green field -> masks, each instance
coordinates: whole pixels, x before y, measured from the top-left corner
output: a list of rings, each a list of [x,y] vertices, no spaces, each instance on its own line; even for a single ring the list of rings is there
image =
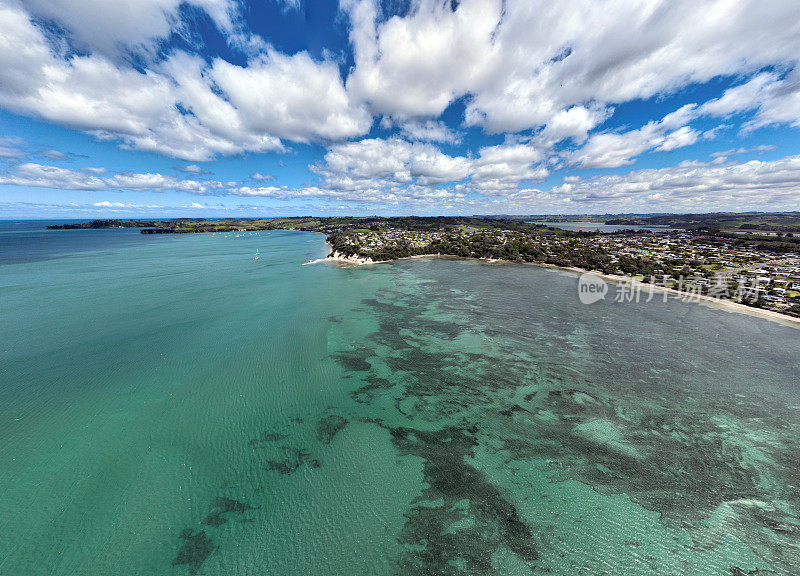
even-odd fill
[[[623,225],[663,225],[679,228],[715,228],[726,230],[765,232],[800,233],[800,212],[758,213],[719,213],[647,216],[629,216],[614,218],[605,221],[606,224]]]

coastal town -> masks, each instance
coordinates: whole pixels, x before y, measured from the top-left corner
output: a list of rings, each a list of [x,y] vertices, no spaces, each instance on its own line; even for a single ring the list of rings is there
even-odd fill
[[[423,256],[446,256],[474,258],[490,261],[525,262],[588,271],[661,287],[687,294],[726,300],[800,318],[800,216],[795,213],[752,214],[736,215],[735,228],[720,229],[718,225],[734,226],[730,215],[698,215],[678,221],[682,228],[667,227],[642,229],[639,225],[651,222],[631,219],[614,219],[611,232],[566,230],[558,223],[532,217],[305,217],[246,219],[105,220],[50,226],[50,229],[138,227],[143,234],[242,233],[269,230],[292,230],[324,233],[331,248],[328,258],[348,265],[371,263]]]
[[[781,242],[778,237],[771,237],[765,242],[761,236],[740,237],[695,231],[636,232],[632,230],[609,233],[570,233],[553,228],[539,227],[529,231],[505,229],[472,229],[465,227],[450,231],[426,231],[376,227],[372,230],[360,229],[337,232],[330,237],[335,254],[344,260],[351,259],[362,263],[425,255],[446,255],[478,258],[491,261],[535,262],[631,278],[637,281],[672,289],[689,295],[694,294],[733,301],[800,317],[800,245],[789,251],[793,244]],[[795,240],[790,232],[786,240]]]

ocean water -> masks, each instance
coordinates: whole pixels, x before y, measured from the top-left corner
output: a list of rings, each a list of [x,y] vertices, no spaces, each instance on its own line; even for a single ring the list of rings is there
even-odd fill
[[[39,223],[2,223],[0,242],[0,575],[484,575],[800,575],[800,330],[775,322],[681,301],[579,304],[576,275],[530,266],[447,259],[416,260],[353,268],[299,264],[326,255],[322,235],[294,232],[212,235],[145,236],[129,230],[43,232]]]

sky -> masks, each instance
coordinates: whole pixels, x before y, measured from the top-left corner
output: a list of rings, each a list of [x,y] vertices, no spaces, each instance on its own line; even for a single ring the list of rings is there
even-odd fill
[[[0,0],[0,218],[247,217],[306,215],[592,214],[800,210],[800,1],[789,0],[159,0]]]

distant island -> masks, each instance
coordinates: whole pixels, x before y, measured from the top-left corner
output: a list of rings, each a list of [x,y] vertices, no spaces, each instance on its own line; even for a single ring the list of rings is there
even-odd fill
[[[547,216],[413,217],[306,217],[244,219],[96,220],[82,223],[48,226],[48,229],[141,228],[141,234],[221,233],[273,230],[292,230],[324,233],[331,248],[329,258],[354,264],[361,264],[432,255],[478,258],[491,261],[526,262],[595,272],[657,285],[672,290],[705,296],[709,295],[800,318],[800,212],[780,213],[667,215],[643,216],[629,215],[604,220],[606,224],[633,227],[612,232],[574,231],[558,228],[558,222],[577,221],[593,222],[589,216],[571,216],[572,220]],[[663,226],[674,228],[662,231],[634,230],[635,226]]]

